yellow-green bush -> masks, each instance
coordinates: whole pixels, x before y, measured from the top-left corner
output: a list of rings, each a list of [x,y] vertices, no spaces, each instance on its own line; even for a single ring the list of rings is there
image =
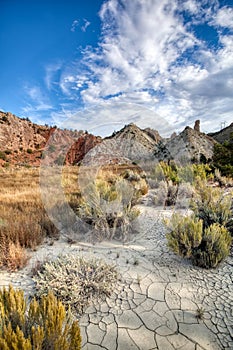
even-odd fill
[[[22,290],[15,290],[10,286],[8,290],[4,288],[0,293],[0,350],[42,350],[46,349],[57,350],[81,350],[81,340],[80,329],[77,321],[71,321],[71,318],[67,315],[63,304],[50,292],[39,300],[33,299],[28,306]]]
[[[215,223],[211,225],[205,229],[202,238],[201,245],[193,250],[192,259],[193,263],[198,266],[206,268],[212,267],[216,267],[219,262],[228,256],[230,248],[231,243],[231,239],[230,235],[228,231],[225,227]]]
[[[104,239],[111,239],[113,238],[125,241],[130,238],[128,237],[132,231],[132,222],[135,218],[136,211],[132,212],[134,204],[146,189],[145,188],[146,184],[144,179],[141,179],[140,182],[133,183],[119,176],[113,179],[112,177],[110,182],[102,178],[87,184],[83,191],[84,195],[76,211],[79,217],[90,226],[94,238],[100,241]]]
[[[195,214],[198,218],[203,220],[203,225],[205,229],[214,223],[218,223],[221,225],[227,225],[232,215],[231,207],[232,205],[232,196],[230,193],[226,194],[222,189],[210,187],[206,182],[199,181],[196,187],[196,194],[192,201],[192,208]]]
[[[231,243],[231,238],[230,234],[226,228],[216,223],[213,224],[208,227],[204,228],[203,221],[194,216],[184,217],[178,214],[173,214],[171,220],[166,223],[169,230],[167,234],[168,246],[178,255],[191,259],[194,265],[207,268],[216,267],[218,263],[222,260],[229,254]]]
[[[193,216],[187,217],[174,213],[171,218],[167,225],[169,229],[170,233],[167,233],[168,245],[175,253],[183,257],[191,258],[194,249],[201,245],[203,225],[201,220],[199,220]]]

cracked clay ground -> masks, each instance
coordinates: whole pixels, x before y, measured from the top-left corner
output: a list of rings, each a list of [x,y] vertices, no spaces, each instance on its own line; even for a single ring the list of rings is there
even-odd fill
[[[86,310],[80,321],[83,343],[83,350],[96,350],[100,349],[111,350],[150,350],[154,349],[165,350],[202,350],[233,349],[233,292],[232,288],[233,268],[233,256],[228,257],[217,269],[205,270],[194,267],[182,259],[167,250],[164,228],[161,218],[171,215],[171,211],[156,211],[150,207],[141,206],[140,227],[140,234],[132,243],[123,245],[105,242],[99,245],[78,244],[70,245],[61,240],[57,242],[52,246],[43,246],[35,252],[30,262],[31,266],[39,259],[51,258],[61,253],[74,253],[87,257],[102,257],[105,261],[115,264],[121,277],[112,295],[104,302],[99,304],[93,303]],[[33,291],[33,281],[27,276],[30,266],[19,272],[13,273],[1,272],[1,286],[11,283],[15,286],[22,288],[29,294]],[[205,310],[202,318],[197,318],[197,309]]]

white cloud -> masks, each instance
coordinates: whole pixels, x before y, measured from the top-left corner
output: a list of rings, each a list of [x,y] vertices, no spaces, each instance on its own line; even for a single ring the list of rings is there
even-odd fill
[[[72,22],[71,29],[69,29],[73,32],[75,32],[76,29],[79,25],[79,20],[75,20]]]
[[[69,29],[73,32],[75,32],[77,28],[80,28],[82,32],[86,32],[87,28],[91,25],[91,21],[90,23],[87,19],[83,18],[85,19],[79,20],[77,19],[73,21],[72,26],[71,24],[71,29]]]
[[[153,123],[152,115],[160,115],[161,120],[165,120],[179,129],[188,124],[193,125],[195,119],[201,119],[204,128],[219,129],[219,125],[222,118],[228,123],[232,121],[233,54],[233,38],[230,31],[233,27],[232,8],[220,7],[218,0],[163,0],[159,1],[151,0],[107,0],[103,4],[99,13],[102,25],[101,38],[97,47],[87,47],[82,51],[83,57],[81,61],[65,68],[60,76],[59,85],[62,92],[70,102],[80,100],[87,109],[76,114],[74,105],[62,106],[62,113],[53,113],[53,118],[62,119],[66,115],[70,118],[73,113],[77,124],[76,128],[89,129],[93,126],[106,125],[106,120],[113,125],[119,121],[129,122],[133,119],[138,121],[139,125],[150,123],[159,129],[159,124]],[[206,30],[209,25],[215,34],[216,27],[216,38],[212,46],[195,35],[194,27],[201,24]],[[90,23],[86,20],[77,20],[73,22],[73,32],[78,27],[84,32]],[[184,11],[191,19],[186,23],[183,16]],[[48,80],[47,86],[51,86],[51,76]],[[134,109],[141,108],[140,115]],[[228,28],[227,32],[221,28]]]
[[[121,128],[125,125],[131,122],[136,123],[140,128],[152,127],[156,129],[160,129],[161,134],[164,136],[169,136],[174,129],[174,127],[152,110],[140,105],[134,103],[130,103],[113,101],[103,101],[97,105],[94,105],[90,108],[83,109],[76,112],[70,112],[69,108],[66,112],[65,108],[62,113],[53,113],[53,117],[55,121],[60,127],[87,130],[97,135],[105,136],[110,135],[113,131]]]
[[[233,8],[229,7],[222,7],[224,8],[220,8],[215,17],[211,23],[218,26],[225,27],[232,29],[233,29]]]
[[[149,0],[145,1],[136,0],[132,2],[123,1],[124,6],[119,2],[115,0],[111,0],[104,3],[100,12],[100,16],[103,23],[103,39],[100,43],[98,53],[91,50],[85,52],[85,62],[96,78],[95,83],[90,79],[87,89],[82,91],[83,100],[88,103],[99,102],[99,99],[104,98],[109,95],[114,95],[120,93],[130,93],[144,89],[157,89],[158,85],[159,75],[164,74],[182,53],[187,49],[193,47],[197,41],[193,35],[188,32],[175,14],[176,6],[176,2],[166,1],[157,2]]]
[[[81,30],[84,32],[86,32],[87,27],[90,26],[91,22],[87,21],[89,20],[83,19],[84,23],[81,27]]]
[[[25,86],[24,90],[29,98],[29,99],[26,104],[22,109],[22,112],[28,115],[28,114],[33,113],[45,111],[54,109],[53,108],[53,107],[50,103],[49,98],[42,93],[41,88],[37,86],[33,86],[31,87]]]
[[[62,63],[61,62],[57,62],[57,63],[50,64],[45,67],[46,74],[45,77],[45,83],[48,90],[50,90],[53,86],[56,74],[60,71],[62,67]]]

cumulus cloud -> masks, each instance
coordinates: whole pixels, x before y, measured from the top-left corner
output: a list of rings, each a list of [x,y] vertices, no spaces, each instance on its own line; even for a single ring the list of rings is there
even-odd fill
[[[102,27],[98,45],[94,47],[90,46],[82,49],[82,58],[78,62],[74,62],[60,73],[58,85],[62,94],[68,99],[70,103],[61,105],[61,112],[53,112],[53,119],[64,121],[64,115],[68,116],[67,123],[76,124],[76,128],[93,130],[99,122],[105,130],[115,123],[125,123],[133,121],[142,126],[149,123],[156,128],[160,129],[161,125],[174,125],[179,130],[188,124],[193,125],[195,119],[201,119],[204,131],[210,131],[218,129],[222,119],[230,123],[232,119],[233,55],[233,11],[232,7],[221,6],[219,0],[163,0],[159,1],[149,0],[105,0],[99,12]],[[90,24],[85,18],[84,20],[74,20],[70,31],[75,31],[78,27],[84,32]],[[55,67],[47,70],[47,87],[51,88],[53,76],[57,72]],[[212,41],[201,32],[203,31],[212,35]],[[107,119],[109,127],[105,126]],[[85,110],[79,110],[84,106]]]
[[[211,23],[218,26],[225,27],[232,29],[233,29],[233,8],[229,7],[224,7],[220,9],[219,10],[215,16],[212,22]]]

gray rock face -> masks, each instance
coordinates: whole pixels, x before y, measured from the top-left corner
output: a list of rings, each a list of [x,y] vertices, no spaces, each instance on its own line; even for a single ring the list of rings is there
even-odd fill
[[[213,154],[213,148],[216,141],[212,138],[207,135],[196,130],[191,129],[190,127],[186,127],[180,134],[170,139],[166,142],[162,142],[158,145],[156,153],[156,157],[160,160],[165,160],[172,159],[180,161],[190,161],[194,160],[199,162],[201,158],[205,157],[207,159],[212,158]]]
[[[122,129],[113,136],[108,138],[104,139],[102,143],[93,148],[85,157],[83,163],[85,165],[109,164],[112,163],[130,163],[141,159],[145,160],[154,158],[154,153],[157,145],[157,141],[153,138],[146,132],[137,127],[135,124],[129,124]]]

